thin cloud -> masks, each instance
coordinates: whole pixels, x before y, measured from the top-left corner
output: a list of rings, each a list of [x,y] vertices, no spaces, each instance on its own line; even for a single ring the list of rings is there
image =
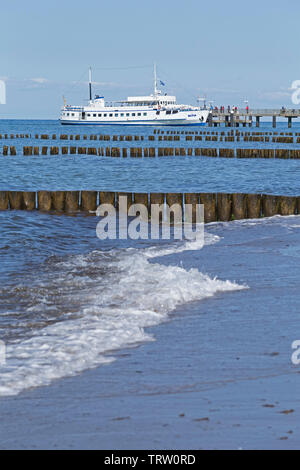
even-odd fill
[[[45,78],[33,78],[29,79],[29,81],[39,84],[44,84],[49,82],[49,80]]]
[[[290,99],[291,95],[291,92],[289,91],[277,90],[274,91],[270,91],[264,92],[259,93],[260,98],[264,98],[271,101],[275,101],[279,99],[283,99],[289,97]]]
[[[227,94],[225,93],[236,94],[241,94],[241,91],[239,90],[234,89],[218,88],[207,88],[204,90],[208,93],[222,93]],[[198,91],[203,91],[202,89],[198,88]]]

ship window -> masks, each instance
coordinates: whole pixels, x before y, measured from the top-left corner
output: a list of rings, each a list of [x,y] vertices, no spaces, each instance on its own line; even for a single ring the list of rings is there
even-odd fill
[[[141,113],[136,114],[139,116],[141,116]]]
[[[96,117],[98,115],[94,114],[93,113],[93,117]]]
[[[118,117],[118,113],[117,114],[116,112],[115,117]]]
[[[110,115],[109,113],[109,117],[113,117],[113,116],[112,112]]]
[[[126,113],[126,116],[130,116],[130,113]]]
[[[145,116],[147,116],[147,113],[145,112],[142,114]]]
[[[88,116],[90,116],[89,112],[87,115]]]
[[[173,110],[173,114],[178,113],[178,110]]]
[[[101,117],[101,114],[98,114],[98,117]]]
[[[123,117],[124,115],[124,113],[120,113],[122,114],[119,116]]]
[[[67,113],[67,116],[69,116],[69,113]]]
[[[137,114],[133,113],[132,112],[132,116],[135,116]]]
[[[171,114],[171,110],[167,110],[166,113],[166,114],[170,115],[168,114]]]
[[[104,116],[105,117],[108,115],[105,113]]]
[[[76,114],[72,113],[72,117],[73,116]]]

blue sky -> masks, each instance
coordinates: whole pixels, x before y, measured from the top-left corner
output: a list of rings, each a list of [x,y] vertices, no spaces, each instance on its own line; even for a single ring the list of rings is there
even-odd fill
[[[292,107],[290,86],[293,80],[300,79],[299,25],[300,3],[295,0],[278,1],[254,0],[248,3],[234,0],[223,1],[133,0],[88,1],[66,0],[46,2],[34,0],[10,0],[1,3],[0,54],[0,77],[6,81],[7,93],[7,105],[0,105],[0,116],[8,118],[57,118],[62,101],[62,95],[66,96],[68,103],[81,104],[88,96],[86,84],[89,64],[93,67],[94,91],[104,95],[107,100],[122,99],[129,95],[146,94],[152,91],[152,63],[156,60],[159,76],[167,85],[165,90],[177,95],[178,101],[196,104],[196,97],[204,94],[217,105],[235,104],[240,107],[247,98],[251,107],[276,107],[284,105]]]

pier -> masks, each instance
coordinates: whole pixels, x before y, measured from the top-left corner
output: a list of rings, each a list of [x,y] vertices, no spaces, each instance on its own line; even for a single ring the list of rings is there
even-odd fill
[[[219,126],[224,125],[227,127],[237,127],[241,126],[245,127],[247,126],[251,127],[254,125],[259,128],[260,124],[260,119],[266,117],[272,119],[272,124],[273,128],[276,128],[277,118],[286,118],[288,121],[288,127],[292,128],[292,120],[300,117],[300,109],[289,109],[285,108],[277,109],[231,109],[225,108],[224,110],[220,109],[213,109],[209,115],[208,120],[208,126]]]

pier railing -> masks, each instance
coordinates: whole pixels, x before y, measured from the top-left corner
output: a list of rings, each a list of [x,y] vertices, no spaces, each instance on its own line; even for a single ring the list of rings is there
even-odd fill
[[[268,116],[280,116],[287,117],[291,116],[296,117],[300,117],[300,109],[292,108],[293,109],[283,108],[278,109],[274,108],[249,108],[248,110],[243,108],[237,108],[237,110],[233,109],[228,110],[226,107],[224,110],[225,111],[213,109],[212,112],[213,116],[216,117],[233,114],[243,116],[261,116],[259,117]]]

